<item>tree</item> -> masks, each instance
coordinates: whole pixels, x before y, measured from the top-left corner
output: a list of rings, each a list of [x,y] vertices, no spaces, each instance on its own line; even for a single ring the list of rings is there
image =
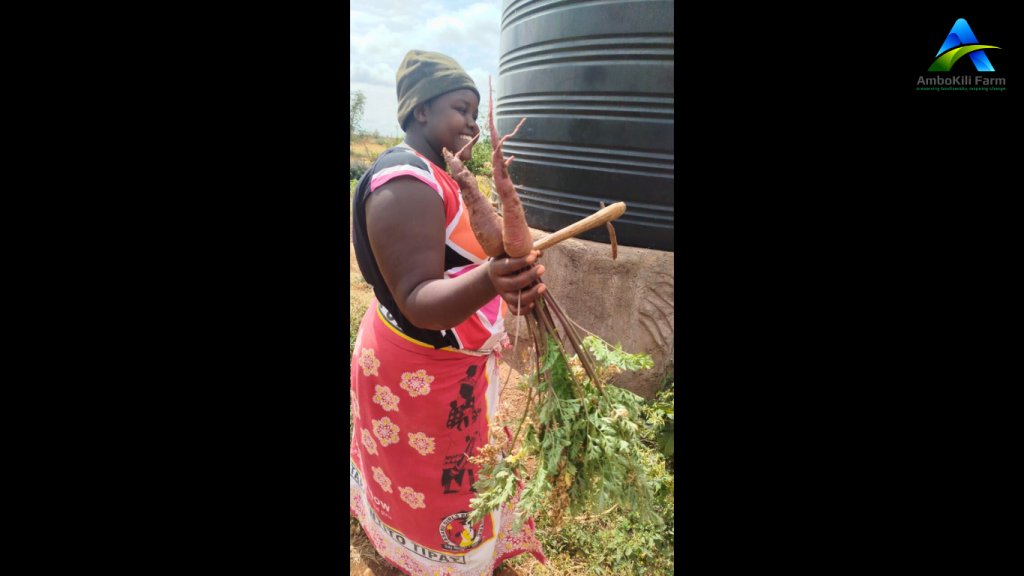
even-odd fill
[[[365,109],[365,95],[360,91],[358,90],[354,92],[350,92],[350,138],[356,134],[359,129],[359,125]]]

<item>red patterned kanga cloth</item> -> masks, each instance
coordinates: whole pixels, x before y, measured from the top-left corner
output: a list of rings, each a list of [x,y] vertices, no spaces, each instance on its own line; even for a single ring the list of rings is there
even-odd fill
[[[375,299],[364,317],[357,337],[352,364],[352,405],[354,432],[350,448],[350,510],[358,519],[377,551],[405,574],[420,576],[489,576],[498,562],[528,551],[546,566],[546,559],[535,536],[535,523],[529,519],[518,534],[509,533],[522,484],[510,503],[473,526],[466,523],[480,468],[468,462],[466,455],[476,456],[476,449],[488,441],[489,425],[497,411],[498,378],[495,354],[476,356],[432,347],[409,338],[387,322]]]

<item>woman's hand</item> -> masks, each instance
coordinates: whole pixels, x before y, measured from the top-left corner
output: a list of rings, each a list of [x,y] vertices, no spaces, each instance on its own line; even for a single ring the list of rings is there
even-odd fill
[[[545,270],[543,266],[533,266],[533,264],[542,254],[536,250],[521,258],[510,258],[506,257],[492,259],[488,266],[488,275],[497,292],[506,302],[510,311],[517,315],[523,315],[529,312],[534,306],[534,302],[546,290],[546,286],[540,284],[530,287],[535,281],[540,279]]]

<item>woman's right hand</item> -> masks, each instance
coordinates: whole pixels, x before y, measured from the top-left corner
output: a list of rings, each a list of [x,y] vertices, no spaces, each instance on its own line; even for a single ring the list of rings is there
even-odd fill
[[[517,258],[502,257],[492,259],[488,266],[488,275],[497,292],[506,302],[510,311],[517,315],[525,315],[534,307],[534,303],[546,289],[545,285],[539,283],[535,286],[529,287],[546,271],[542,265],[533,266],[534,262],[543,254],[535,250],[525,257]]]

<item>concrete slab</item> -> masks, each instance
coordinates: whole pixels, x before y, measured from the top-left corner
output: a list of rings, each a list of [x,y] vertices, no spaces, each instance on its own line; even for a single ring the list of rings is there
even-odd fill
[[[655,367],[640,374],[627,372],[613,377],[611,383],[649,399],[653,398],[674,358],[674,253],[630,247],[618,246],[618,258],[612,261],[610,245],[572,238],[559,244],[544,253],[540,261],[546,268],[544,280],[561,306],[574,322],[612,344],[621,343],[624,349],[632,353],[645,352],[651,355]],[[520,333],[518,346],[507,355],[514,369],[525,374],[533,372],[528,353],[529,333],[524,323],[519,322]],[[516,317],[510,314],[506,318],[506,328],[511,339],[515,339]],[[536,241],[549,233],[531,229]]]

